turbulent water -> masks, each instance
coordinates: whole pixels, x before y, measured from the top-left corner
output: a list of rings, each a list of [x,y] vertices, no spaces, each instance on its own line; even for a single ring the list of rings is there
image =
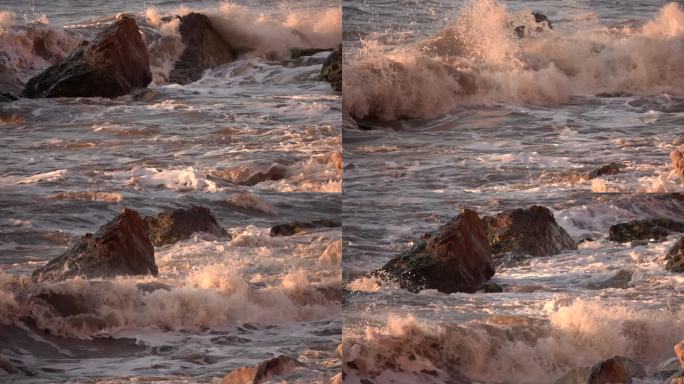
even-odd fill
[[[0,106],[0,354],[21,370],[14,382],[57,382],[69,379],[78,382],[211,382],[238,367],[253,365],[277,355],[287,355],[305,363],[286,378],[290,382],[327,382],[341,370],[335,350],[340,342],[340,285],[341,231],[337,227],[289,237],[271,238],[268,229],[276,223],[339,218],[341,203],[341,97],[317,77],[327,53],[289,60],[289,48],[336,47],[341,41],[341,10],[337,2],[213,2],[150,1],[133,4],[127,1],[70,2],[56,1],[30,7],[23,0],[0,3],[0,82],[3,90],[17,93],[28,79],[60,60],[83,40],[92,38],[122,12],[134,14],[148,48],[154,80],[145,92],[116,98],[24,99]],[[66,250],[85,232],[94,232],[126,206],[149,215],[192,204],[208,207],[233,236],[232,242],[197,233],[192,239],[154,249],[160,276],[38,284],[30,280],[30,272]],[[185,14],[194,10],[208,14],[221,35],[250,51],[235,61],[208,71],[200,80],[183,86],[167,83],[169,71],[183,49],[176,21],[163,16]],[[87,313],[73,316],[55,311],[30,298],[46,291],[72,295],[87,304]],[[276,165],[284,167],[283,179],[244,183],[249,176]]]
[[[636,382],[660,384],[659,366],[674,357],[672,348],[684,335],[684,277],[664,270],[664,256],[678,236],[672,235],[664,242],[641,245],[619,244],[607,240],[609,226],[627,220],[654,217],[680,218],[684,209],[680,185],[667,156],[684,135],[684,86],[681,68],[684,43],[684,9],[665,2],[597,1],[587,2],[477,1],[346,2],[343,9],[345,60],[343,107],[355,119],[344,127],[343,278],[350,292],[345,302],[344,354],[346,382],[443,383],[551,383],[573,368],[588,367],[617,354],[635,359],[645,367],[649,377]],[[429,290],[416,294],[364,275],[405,250],[424,233],[436,229],[465,207],[475,208],[482,215],[535,204],[550,207],[559,223],[577,240],[591,237],[576,250],[497,267],[493,280],[505,288],[505,293],[445,294]],[[587,172],[616,161],[626,166],[620,173],[589,180]],[[542,11],[552,22],[553,29],[536,24],[529,10]],[[515,26],[526,26],[523,37],[516,36]]]

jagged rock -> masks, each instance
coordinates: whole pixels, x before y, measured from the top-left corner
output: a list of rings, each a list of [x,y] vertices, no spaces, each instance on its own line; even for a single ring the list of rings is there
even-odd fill
[[[680,273],[684,273],[684,237],[681,237],[670,249],[666,257],[667,262],[665,268],[667,271]],[[684,366],[684,359],[683,361],[682,361]]]
[[[680,179],[680,183],[684,185],[684,144],[675,149],[670,153],[670,157],[673,167]]]
[[[37,76],[29,80],[22,94],[23,97],[35,98],[46,97],[115,97],[127,94],[133,90],[146,87],[152,80],[147,49],[134,18],[127,15],[120,15],[114,23],[98,34],[93,43],[83,43],[61,62],[48,68]]]
[[[146,225],[135,210],[125,209],[115,219],[100,228],[94,235],[89,233],[85,235],[69,250],[60,256],[51,260],[44,266],[34,271],[33,278],[38,281],[44,281],[63,280],[79,276],[86,278],[104,278],[122,275],[156,275],[158,271],[154,258],[154,248],[147,234]]]
[[[588,180],[595,179],[595,178],[607,175],[614,175],[620,173],[622,169],[626,167],[623,163],[611,163],[594,170],[590,171],[586,176]]]
[[[623,384],[633,383],[632,378],[642,378],[646,377],[646,373],[643,367],[638,363],[630,359],[618,356],[603,361],[590,368],[583,368],[573,369],[555,382],[555,384]]]
[[[192,206],[188,208],[183,208],[162,212],[156,217],[146,216],[144,220],[149,237],[155,246],[159,246],[173,243],[190,238],[195,232],[205,232],[220,237],[226,237],[230,235],[221,227],[209,209],[197,206]]]
[[[239,368],[234,370],[221,380],[220,384],[260,384],[274,377],[284,375],[304,365],[295,359],[282,355],[265,361],[256,366]]]
[[[180,18],[179,32],[185,49],[169,74],[169,81],[173,83],[186,84],[200,79],[205,70],[216,67],[234,60],[236,55],[230,43],[224,40],[222,36],[214,29],[209,18],[205,15],[193,12]]]
[[[658,219],[633,220],[626,223],[622,223],[611,226],[609,230],[609,240],[621,243],[630,242],[636,240],[649,240],[662,241],[669,235],[674,232],[684,232],[684,222],[679,222],[669,219]]]
[[[341,226],[341,222],[324,219],[319,220],[315,220],[308,222],[294,222],[273,226],[270,230],[270,236],[274,237],[279,236],[291,236],[309,229],[320,228],[333,227],[337,227]]]
[[[481,288],[483,284],[493,276],[495,272],[492,260],[491,248],[485,234],[485,227],[477,212],[465,208],[462,213],[435,232],[427,235],[425,239],[420,240],[407,252],[391,260],[376,273],[383,271],[397,280],[402,288],[412,291],[417,291],[423,289],[436,289],[444,293],[461,292],[474,292]]]
[[[335,91],[342,91],[342,45],[340,44],[337,49],[333,50],[331,54],[327,58],[322,67],[319,78],[330,83],[332,87]]]
[[[544,207],[535,205],[525,209],[517,209],[505,211],[493,217],[483,217],[483,224],[494,255],[500,255],[508,253],[519,255],[540,256],[550,256],[566,250],[577,250],[577,244],[563,228],[559,226],[550,210]]]

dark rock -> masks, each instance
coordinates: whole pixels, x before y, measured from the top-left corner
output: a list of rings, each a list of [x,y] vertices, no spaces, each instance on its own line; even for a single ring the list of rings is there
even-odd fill
[[[681,145],[675,149],[670,153],[670,157],[673,167],[680,179],[680,183],[684,185],[684,145]]]
[[[290,58],[293,59],[297,59],[301,57],[308,56],[312,56],[318,53],[322,52],[333,51],[333,49],[329,48],[293,48],[291,49],[290,50]]]
[[[98,34],[92,44],[84,43],[59,63],[48,68],[39,75],[29,80],[22,94],[23,97],[35,98],[44,97],[115,97],[125,95],[133,90],[146,87],[152,80],[147,49],[134,18],[126,15],[118,16],[117,21]]]
[[[188,208],[183,208],[162,212],[156,217],[146,216],[144,220],[149,237],[154,245],[159,246],[173,243],[190,238],[195,232],[203,232],[211,234],[218,237],[228,237],[229,235],[219,224],[209,209],[197,206],[192,206]]]
[[[258,384],[263,383],[272,378],[289,373],[299,367],[304,365],[297,360],[283,355],[262,362],[258,366],[245,367],[236,369],[222,379],[220,384]]]
[[[418,241],[410,250],[388,262],[379,272],[384,272],[397,280],[402,288],[412,291],[418,291],[422,289],[436,289],[444,293],[463,292],[472,293],[481,288],[483,284],[493,276],[495,272],[492,262],[491,248],[485,234],[485,228],[476,211],[464,209],[462,213],[443,226],[425,240]]]
[[[342,91],[342,45],[340,44],[337,49],[333,50],[331,54],[327,58],[323,65],[319,76],[320,80],[329,82],[335,91]]]
[[[636,240],[648,240],[652,239],[656,241],[662,241],[669,235],[674,232],[684,232],[684,223],[665,218],[657,219],[633,220],[626,223],[622,223],[611,226],[609,230],[609,240],[617,242],[624,243]]]
[[[666,257],[667,262],[665,268],[667,271],[680,273],[684,273],[684,237],[681,237],[670,249]],[[683,359],[682,362],[684,368],[684,356],[682,356]]]
[[[0,356],[0,370],[5,371],[5,373],[10,374],[15,374],[19,372],[12,362]]]
[[[9,102],[18,100],[18,98],[11,94],[12,93],[4,92],[0,92],[0,102]]]
[[[291,236],[309,229],[320,228],[333,227],[337,227],[341,226],[341,222],[324,219],[319,220],[315,220],[308,222],[293,222],[284,224],[280,224],[272,227],[270,231],[270,236],[274,237],[279,236]]]
[[[288,172],[286,167],[278,164],[274,164],[266,172],[259,171],[252,174],[246,179],[235,183],[242,185],[252,186],[264,181],[275,181],[283,179],[287,177],[287,172]]]
[[[486,293],[500,293],[504,292],[504,291],[503,287],[492,281],[487,281],[489,282],[484,283],[481,287],[477,292]]]
[[[69,279],[78,276],[86,278],[104,278],[122,275],[154,275],[158,273],[154,258],[154,248],[147,234],[145,224],[136,211],[125,209],[115,219],[100,228],[94,235],[89,233],[83,236],[74,247],[58,257],[49,261],[46,265],[34,271],[33,278],[38,281],[48,281]]]
[[[216,67],[234,60],[236,54],[231,46],[213,27],[209,18],[205,15],[193,12],[180,18],[179,32],[185,48],[169,75],[169,81],[175,83],[186,84],[200,79],[205,70]]]
[[[555,382],[555,384],[623,384],[632,383],[632,378],[642,378],[646,377],[646,373],[643,367],[635,361],[627,358],[617,356],[612,358],[605,360],[590,368],[581,368],[573,369]]]
[[[614,175],[620,173],[622,169],[626,167],[624,164],[618,163],[613,163],[606,165],[592,171],[587,174],[587,179],[591,180],[592,179],[606,175]]]
[[[544,207],[535,205],[525,209],[517,209],[505,211],[493,217],[484,217],[483,220],[487,236],[491,245],[493,254],[500,255],[508,253],[535,256],[550,256],[566,250],[577,250],[577,244],[563,228],[559,226],[550,210]]]

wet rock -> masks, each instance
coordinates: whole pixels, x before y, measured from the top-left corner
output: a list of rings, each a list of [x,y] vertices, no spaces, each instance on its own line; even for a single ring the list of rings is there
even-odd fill
[[[229,42],[225,41],[221,35],[214,29],[209,18],[205,15],[193,12],[180,18],[179,32],[185,49],[169,74],[169,81],[173,83],[186,84],[200,79],[205,70],[216,67],[234,60],[236,54]]]
[[[586,176],[588,180],[594,179],[602,176],[609,175],[614,175],[620,173],[622,169],[626,167],[623,163],[611,163],[594,170],[590,171]]]
[[[670,152],[670,157],[673,167],[680,179],[680,183],[684,185],[684,144]]]
[[[237,181],[236,184],[252,186],[265,181],[277,181],[283,179],[287,177],[287,167],[277,164],[270,167],[267,171],[259,171],[252,174],[246,179],[241,181]]]
[[[0,356],[0,371],[4,371],[7,374],[14,374],[18,373],[18,371],[14,364],[8,360]]]
[[[600,289],[615,288],[624,289],[628,288],[631,281],[634,272],[630,270],[620,269],[616,274],[606,279],[599,281],[593,281],[587,284],[587,288],[596,290]]]
[[[464,209],[462,213],[435,232],[418,241],[411,249],[389,261],[378,273],[384,272],[397,280],[402,288],[412,291],[418,291],[422,289],[436,289],[443,293],[464,292],[474,292],[481,288],[483,284],[493,276],[495,272],[492,260],[492,252],[485,233],[485,225],[474,210]]]
[[[145,217],[144,222],[146,226],[149,237],[154,245],[159,246],[173,243],[190,238],[194,233],[203,232],[211,234],[218,237],[228,237],[229,235],[219,224],[209,209],[197,206],[192,206],[188,208],[181,208],[160,213],[157,217]]]
[[[483,217],[483,223],[494,255],[501,255],[509,253],[517,255],[542,256],[554,255],[566,250],[577,250],[577,244],[563,228],[559,226],[550,210],[544,207],[535,205],[525,209],[517,209],[505,211],[493,217]]]
[[[625,384],[632,383],[634,378],[644,378],[646,375],[644,368],[638,363],[630,359],[618,356],[605,360],[590,368],[580,368],[572,370],[555,382],[555,384]]]
[[[611,226],[609,230],[609,240],[621,243],[630,242],[636,240],[650,240],[661,241],[665,240],[667,236],[674,232],[684,232],[684,223],[675,221],[670,219],[661,218],[657,219],[633,220],[626,223],[622,223]]]
[[[667,262],[665,268],[667,271],[680,273],[684,273],[684,237],[681,237],[670,249],[666,257]],[[684,365],[684,360],[682,362]]]
[[[123,275],[154,275],[158,273],[154,258],[154,247],[147,234],[146,225],[135,210],[125,209],[115,219],[103,226],[94,234],[87,233],[69,250],[60,256],[51,260],[44,266],[34,271],[33,278],[38,281],[49,281],[69,279],[78,276],[86,278],[105,278]]]
[[[152,80],[147,49],[134,18],[127,15],[121,15],[114,23],[98,34],[93,43],[84,43],[73,51],[70,55],[59,63],[48,68],[37,76],[29,80],[22,94],[23,97],[35,98],[46,97],[115,97],[124,95],[136,89],[145,88]]]
[[[291,48],[290,51],[290,58],[293,59],[297,59],[301,57],[307,56],[311,56],[316,54],[322,52],[332,51],[334,49],[328,48]]]
[[[11,94],[12,93],[4,92],[0,92],[0,102],[9,102],[18,100],[18,98]]]
[[[297,221],[289,223],[281,224],[274,226],[270,229],[270,236],[274,237],[281,236],[290,236],[310,229],[340,227],[341,222],[325,219],[315,220],[308,222],[297,222]]]
[[[236,369],[221,380],[220,384],[258,384],[263,383],[272,378],[290,373],[297,368],[304,365],[295,359],[282,355],[265,361],[256,366],[246,367]]]
[[[335,91],[342,91],[342,47],[340,44],[327,58],[323,65],[319,76],[320,80],[329,82]]]
[[[476,292],[487,293],[500,293],[504,292],[504,291],[503,287],[492,281],[489,281],[482,285],[482,287]]]
[[[535,21],[538,25],[533,29],[537,32],[541,32],[547,29],[553,29],[552,23],[549,18],[545,15],[539,12],[531,12],[532,16],[534,17]],[[514,30],[518,38],[523,38],[527,31],[527,27],[523,25],[517,26]]]

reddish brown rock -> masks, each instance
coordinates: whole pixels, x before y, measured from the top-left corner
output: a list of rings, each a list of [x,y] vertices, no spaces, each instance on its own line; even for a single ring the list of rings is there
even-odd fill
[[[159,246],[176,242],[190,238],[194,233],[201,232],[208,233],[218,237],[229,237],[228,233],[221,227],[210,210],[204,207],[194,206],[190,207],[166,211],[161,213],[156,217],[145,217],[144,220],[148,234],[153,244]]]
[[[295,359],[282,355],[263,362],[256,366],[246,367],[235,369],[220,382],[222,384],[260,384],[274,377],[283,375],[288,373],[303,365]]]
[[[413,291],[418,291],[422,289],[436,289],[444,293],[461,292],[474,292],[481,288],[483,284],[493,276],[495,272],[492,260],[492,251],[485,233],[485,227],[477,212],[465,208],[462,213],[435,232],[426,236],[405,253],[389,261],[381,270],[398,281],[403,288]]]
[[[59,63],[50,67],[37,76],[29,80],[22,94],[23,97],[35,98],[48,97],[114,97],[124,95],[136,89],[145,88],[152,80],[147,49],[134,18],[127,15],[120,15],[114,23],[98,34],[93,43],[84,43]]]
[[[158,271],[154,258],[154,248],[147,234],[147,227],[136,211],[125,208],[115,219],[103,226],[94,234],[89,233],[83,236],[74,247],[58,257],[51,260],[44,266],[34,271],[33,278],[38,281],[48,281],[63,280],[79,276],[86,278],[104,278],[122,275],[156,275]]]

